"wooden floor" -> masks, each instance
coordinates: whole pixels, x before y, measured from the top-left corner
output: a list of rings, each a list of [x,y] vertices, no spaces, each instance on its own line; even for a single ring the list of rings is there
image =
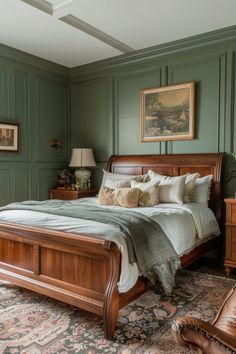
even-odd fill
[[[186,269],[190,270],[205,273],[223,277],[225,276],[223,262],[217,260],[212,258],[202,257]],[[230,274],[229,278],[236,279],[236,269],[233,269]]]

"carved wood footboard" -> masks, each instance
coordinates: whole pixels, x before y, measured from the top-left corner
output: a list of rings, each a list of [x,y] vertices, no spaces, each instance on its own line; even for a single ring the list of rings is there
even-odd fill
[[[119,307],[119,295],[117,285],[120,274],[120,264],[121,256],[117,245],[111,241],[106,241],[100,238],[85,236],[74,234],[22,226],[4,223],[0,223],[0,278],[29,289],[51,297],[99,315],[104,318],[104,334],[105,338],[110,338],[114,335]]]

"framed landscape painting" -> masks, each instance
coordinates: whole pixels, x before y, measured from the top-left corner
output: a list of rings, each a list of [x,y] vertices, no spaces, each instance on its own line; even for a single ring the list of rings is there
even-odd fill
[[[6,123],[1,123],[0,121],[0,151],[11,151],[15,152],[19,151],[19,126],[18,124]]]
[[[141,142],[148,142],[163,141],[174,140],[181,140],[194,139],[195,127],[195,82],[190,82],[181,84],[163,87],[147,89],[141,90]]]

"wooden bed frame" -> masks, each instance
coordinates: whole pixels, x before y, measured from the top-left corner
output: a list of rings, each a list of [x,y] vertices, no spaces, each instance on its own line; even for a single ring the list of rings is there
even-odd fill
[[[81,235],[0,222],[0,279],[6,280],[18,285],[102,316],[104,320],[104,338],[111,339],[115,331],[119,309],[142,294],[148,289],[144,278],[140,277],[134,287],[126,293],[119,294],[117,286],[120,274],[121,255],[117,245],[113,242],[86,235]],[[150,169],[162,174],[176,176],[192,172],[199,172],[201,176],[213,174],[213,181],[210,204],[219,222],[221,218],[222,199],[221,194],[221,170],[223,154],[219,153],[206,154],[150,155],[111,156],[107,167],[110,172],[125,174],[145,174]],[[187,266],[213,247],[216,241],[214,239],[201,245],[188,254],[181,258],[182,268]]]

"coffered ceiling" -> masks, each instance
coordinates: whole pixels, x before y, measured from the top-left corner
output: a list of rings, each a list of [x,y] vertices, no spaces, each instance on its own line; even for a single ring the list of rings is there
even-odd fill
[[[70,68],[142,49],[231,26],[236,24],[236,0],[0,0],[0,42],[4,44]]]

